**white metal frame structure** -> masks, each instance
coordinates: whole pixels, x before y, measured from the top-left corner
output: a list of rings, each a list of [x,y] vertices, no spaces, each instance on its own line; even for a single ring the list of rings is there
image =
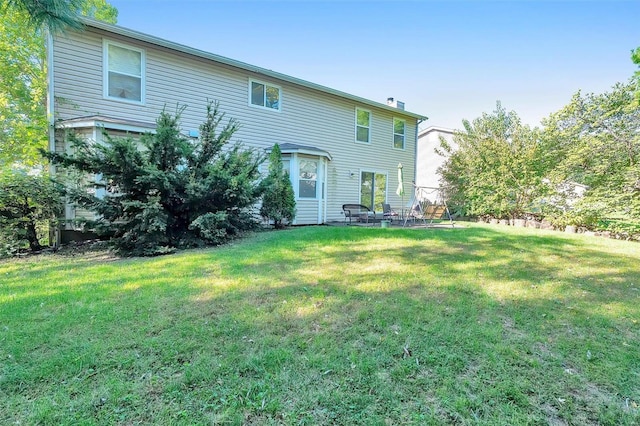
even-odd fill
[[[452,228],[454,227],[454,222],[443,195],[442,188],[418,186],[413,184],[414,189],[411,201],[411,208],[404,218],[403,228],[405,227],[409,219],[420,219],[426,227],[432,226],[435,218],[435,214],[439,207],[443,207],[449,219],[449,222]]]

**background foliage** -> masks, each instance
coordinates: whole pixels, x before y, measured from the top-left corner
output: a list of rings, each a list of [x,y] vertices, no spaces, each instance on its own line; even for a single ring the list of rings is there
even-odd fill
[[[46,176],[32,170],[30,174],[23,170],[15,170],[0,174],[0,257],[11,255],[28,246],[33,251],[40,250],[42,246],[41,242],[47,235],[49,225],[55,225],[56,219],[62,212],[61,193],[61,188]]]
[[[557,165],[550,176],[556,183],[570,181],[586,185],[590,188],[577,203],[576,208],[588,211],[597,216],[610,216],[640,219],[640,104],[635,100],[636,83],[630,82],[626,84],[617,83],[608,93],[583,95],[578,92],[567,106],[552,115],[544,122],[546,135],[557,159]]]
[[[546,152],[537,129],[532,129],[522,123],[514,111],[507,112],[498,101],[495,111],[490,114],[485,113],[471,122],[463,120],[464,131],[455,133],[454,142],[458,145],[455,151],[444,139],[441,146],[445,154],[449,156],[448,160],[440,171],[443,177],[445,193],[451,204],[456,206],[465,214],[477,216],[490,216],[499,218],[520,217],[532,209],[534,200],[544,192],[543,180],[548,166]]]
[[[576,93],[567,105],[544,120],[542,129],[531,129],[522,125],[515,112],[506,112],[499,103],[493,114],[484,114],[471,122],[463,120],[463,129],[454,135],[455,148],[442,139],[440,153],[448,158],[441,169],[442,184],[450,204],[456,206],[462,214],[503,218],[525,216],[548,217],[556,226],[577,225],[589,228],[608,230],[615,222],[616,235],[636,229],[640,219],[640,88],[640,70],[626,83],[617,83],[607,92],[600,94],[588,94]],[[640,47],[632,52],[632,60],[640,66]]]
[[[110,23],[116,23],[118,11],[104,0],[88,0],[66,1],[57,0],[37,1],[0,1],[0,169],[19,163],[29,165],[40,164],[44,161],[37,150],[47,148],[48,132],[46,105],[47,69],[45,31],[62,29],[69,25],[73,27],[81,26],[77,16],[86,16]]]

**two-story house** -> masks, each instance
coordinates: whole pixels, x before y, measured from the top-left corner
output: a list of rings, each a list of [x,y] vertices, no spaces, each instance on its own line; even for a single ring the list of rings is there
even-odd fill
[[[399,102],[379,103],[283,74],[192,48],[118,26],[87,20],[85,30],[54,34],[48,41],[49,97],[48,103],[51,123],[50,150],[66,150],[64,133],[70,129],[97,142],[101,140],[103,130],[115,135],[153,131],[157,117],[164,107],[170,110],[177,105],[188,106],[180,117],[184,135],[198,137],[198,126],[204,121],[207,101],[218,100],[222,111],[240,122],[241,127],[234,137],[247,147],[268,150],[277,142],[281,148],[285,167],[289,169],[297,204],[297,214],[294,224],[318,224],[343,220],[342,203],[362,203],[380,212],[383,201],[400,207],[401,198],[396,195],[398,162],[404,164],[405,183],[414,180],[418,124],[427,117],[406,111]],[[90,213],[67,206],[66,219],[73,219]]]

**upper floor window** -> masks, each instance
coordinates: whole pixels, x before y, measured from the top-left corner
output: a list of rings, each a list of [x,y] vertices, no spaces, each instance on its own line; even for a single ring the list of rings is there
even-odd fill
[[[104,45],[104,96],[110,98],[138,103],[144,103],[145,52],[143,50],[111,42],[105,40]]]
[[[405,149],[405,136],[406,122],[400,119],[394,118],[393,121],[393,144],[394,148],[401,149]]]
[[[359,142],[370,143],[371,112],[369,111],[358,108],[356,108],[356,141]]]
[[[280,110],[281,100],[281,90],[279,87],[256,81],[250,80],[250,103],[253,105],[276,110]]]

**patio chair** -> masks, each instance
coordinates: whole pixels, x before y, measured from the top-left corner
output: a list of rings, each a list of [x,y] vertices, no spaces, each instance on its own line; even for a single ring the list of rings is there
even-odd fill
[[[382,203],[383,215],[383,219],[389,220],[392,222],[398,219],[399,218],[399,214],[392,209],[389,203]]]
[[[369,223],[369,218],[372,217],[374,224],[376,219],[375,211],[370,210],[368,207],[360,204],[344,204],[342,207],[345,217],[345,224],[349,218],[349,225],[354,218],[359,222]]]

